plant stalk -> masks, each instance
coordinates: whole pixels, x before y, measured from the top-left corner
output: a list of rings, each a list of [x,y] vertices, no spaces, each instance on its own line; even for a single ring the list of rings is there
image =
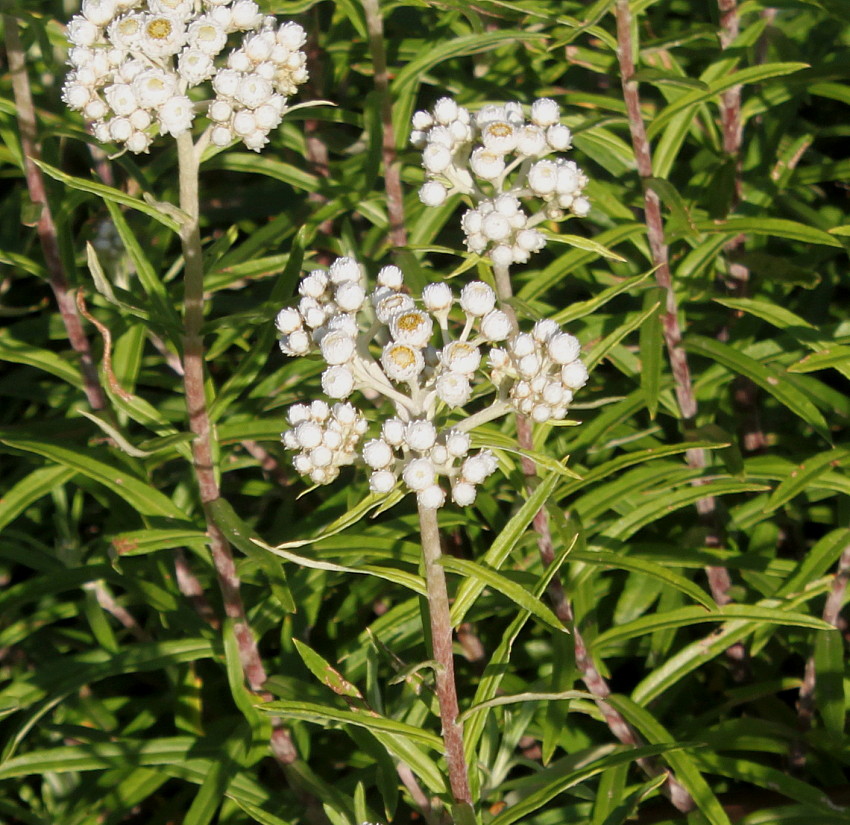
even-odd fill
[[[267,701],[273,697],[262,689],[267,677],[257,644],[248,622],[241,594],[241,586],[229,542],[213,517],[211,504],[219,498],[220,492],[213,457],[212,429],[208,411],[205,390],[203,338],[201,332],[204,308],[203,269],[198,188],[200,151],[193,143],[191,133],[187,131],[177,137],[179,177],[179,206],[189,216],[180,233],[184,262],[184,301],[183,378],[190,430],[195,436],[192,443],[193,464],[202,503],[213,562],[222,596],[225,613],[232,621],[244,676],[251,690]],[[278,723],[273,729],[271,745],[275,758],[286,767],[297,759],[297,754],[286,730]]]
[[[3,15],[8,65],[11,77],[24,162],[24,169],[30,200],[41,207],[36,227],[48,274],[48,281],[55,298],[70,343],[79,358],[83,387],[89,406],[95,411],[107,408],[107,400],[100,381],[88,339],[82,325],[61,259],[57,231],[52,215],[42,173],[34,161],[40,159],[41,151],[37,136],[37,121],[17,19],[11,15]]]
[[[595,665],[576,622],[571,603],[557,574],[552,579],[547,589],[547,595],[557,617],[571,632],[574,642],[574,658],[583,682],[592,695],[612,735],[623,744],[637,747],[641,744],[639,735],[622,715],[604,700],[611,694],[610,686]],[[544,506],[535,514],[532,524],[537,536],[538,551],[545,568],[554,562],[555,554],[548,514]],[[515,312],[508,302],[513,296],[509,267],[493,265],[497,297],[501,306],[511,319],[516,331],[518,327]],[[671,802],[679,811],[688,812],[695,807],[694,799],[669,771],[665,789]],[[516,414],[517,439],[521,450],[533,451],[532,425],[527,416]],[[530,494],[538,483],[537,467],[533,460],[523,453],[521,457],[521,465],[526,481],[526,487]],[[643,758],[636,761],[648,776],[656,776],[662,771],[653,761]]]
[[[472,805],[466,761],[464,754],[462,725],[458,720],[459,710],[453,660],[453,638],[445,571],[440,563],[441,549],[439,530],[436,510],[420,507],[418,511],[426,582],[433,656],[437,663],[435,671],[436,691],[439,705],[451,793],[457,805]]]

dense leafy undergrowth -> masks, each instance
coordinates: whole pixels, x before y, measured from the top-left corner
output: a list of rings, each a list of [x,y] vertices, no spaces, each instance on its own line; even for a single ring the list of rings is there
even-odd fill
[[[206,395],[220,495],[202,508],[183,389],[183,272],[178,227],[175,141],[157,139],[149,154],[109,156],[61,101],[71,1],[12,2],[3,19],[7,57],[0,83],[1,466],[0,483],[0,820],[11,825],[438,822],[452,811],[423,586],[416,500],[376,509],[363,468],[345,468],[337,483],[307,491],[280,442],[288,405],[321,397],[319,360],[283,357],[275,344],[274,314],[292,300],[301,274],[351,254],[373,279],[382,265],[397,263],[415,297],[429,281],[493,281],[490,263],[463,250],[458,195],[433,208],[420,202],[421,154],[408,143],[411,114],[448,95],[474,111],[489,103],[555,98],[573,135],[573,157],[588,176],[589,217],[545,226],[556,238],[510,273],[520,325],[551,316],[580,339],[591,376],[569,412],[570,426],[534,425],[538,480],[526,479],[511,416],[479,429],[474,443],[492,448],[500,463],[470,507],[438,511],[456,635],[454,663],[475,817],[482,823],[712,823],[836,825],[850,820],[850,742],[845,731],[847,626],[841,615],[850,563],[850,280],[849,276],[850,8],[841,0],[722,3],[676,0],[633,0],[630,25],[614,0],[468,3],[407,0],[382,4],[383,32],[374,30],[374,4],[340,0],[260,3],[306,28],[309,80],[296,102],[329,101],[288,113],[261,154],[237,145],[213,153],[201,166]],[[250,682],[233,594],[223,600],[206,533],[213,523],[233,549],[245,613],[268,678],[262,690]],[[46,226],[24,173],[26,113],[8,67],[22,54],[34,105],[44,180],[55,229]],[[66,322],[82,313],[105,404],[98,409]],[[622,91],[615,11],[635,58],[639,111],[630,111]],[[648,239],[645,192],[660,205],[671,286]],[[387,161],[400,171],[405,234],[389,222]],[[631,130],[643,120],[653,155],[650,174],[636,162]],[[545,566],[538,549],[541,505],[548,516],[554,562]],[[681,335],[691,379],[667,357],[673,331]],[[552,573],[569,601],[548,608]],[[288,735],[297,756],[272,756]]]

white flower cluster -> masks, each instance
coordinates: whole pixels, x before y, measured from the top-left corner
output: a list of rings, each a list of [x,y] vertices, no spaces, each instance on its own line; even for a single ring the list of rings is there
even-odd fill
[[[300,50],[305,40],[303,28],[292,22],[278,26],[274,17],[263,17],[255,0],[83,0],[81,12],[68,23],[67,34],[71,45],[68,61],[72,68],[63,86],[63,101],[91,122],[95,137],[102,142],[116,142],[136,153],[147,151],[155,132],[176,136],[190,129],[196,115],[207,106],[188,97],[189,90],[211,79],[216,96],[208,106],[213,125],[210,137],[218,145],[225,145],[238,136],[250,148],[258,151],[268,140],[268,132],[280,123],[288,96],[307,79],[304,53]],[[225,49],[230,33],[242,33],[241,45],[230,52],[226,66],[217,67],[214,62]]]
[[[438,479],[447,478],[453,502],[465,507],[475,500],[477,486],[496,470],[496,458],[486,449],[470,454],[470,429],[516,409],[540,422],[565,417],[572,394],[586,379],[577,341],[552,322],[539,322],[531,335],[516,333],[509,315],[495,307],[495,292],[480,280],[466,285],[457,298],[446,283],[431,283],[423,289],[420,305],[404,290],[403,275],[398,266],[386,266],[378,273],[377,286],[367,296],[359,265],[352,258],[339,258],[325,271],[315,271],[302,278],[298,305],[281,309],[276,318],[281,350],[292,357],[318,351],[327,365],[322,375],[322,388],[331,399],[347,400],[356,389],[381,396],[393,403],[395,414],[383,422],[378,437],[370,439],[360,448],[360,459],[371,470],[370,485],[374,492],[389,493],[400,479],[425,508],[438,508],[447,500]],[[300,451],[294,458],[295,469],[321,484],[337,476],[328,469],[352,463],[357,438],[347,443],[345,454],[328,452],[338,447],[319,440],[318,423],[305,427],[307,405],[298,405],[289,413],[293,428],[283,435],[285,447]],[[493,402],[453,424],[445,420],[471,402],[475,383],[477,407],[489,388]],[[463,319],[460,333],[454,336],[449,321]],[[306,444],[299,433],[299,427],[309,434]],[[366,429],[358,424],[351,432],[361,434]],[[356,409],[340,402],[334,408]],[[318,448],[318,465],[312,454]]]
[[[330,483],[338,476],[340,467],[352,464],[355,460],[357,444],[367,428],[367,422],[350,403],[338,403],[330,406],[324,401],[316,400],[309,404],[296,404],[288,409],[288,421],[292,428],[282,434],[283,443],[289,449],[298,451],[293,460],[293,464],[300,474],[309,476],[316,484]]]
[[[535,227],[544,220],[563,218],[567,212],[582,218],[589,213],[590,203],[583,193],[588,180],[574,162],[546,156],[571,148],[571,132],[560,120],[559,105],[551,99],[538,99],[532,104],[528,123],[519,103],[486,106],[474,115],[450,98],[439,99],[431,112],[419,111],[413,115],[411,141],[421,151],[427,180],[418,193],[422,202],[430,206],[440,206],[450,194],[457,192],[472,196],[476,207],[463,214],[462,225],[469,250],[490,257],[496,265],[503,266],[527,261],[531,253],[538,251],[545,245],[545,236]],[[520,199],[537,198],[544,203],[534,214],[527,214]]]
[[[587,368],[580,359],[580,344],[575,337],[562,331],[555,321],[544,319],[536,323],[531,333],[516,333],[503,348],[492,348],[489,359],[494,382],[509,381],[508,400],[517,412],[529,416],[538,423],[564,418],[575,391],[584,386],[588,378]]]

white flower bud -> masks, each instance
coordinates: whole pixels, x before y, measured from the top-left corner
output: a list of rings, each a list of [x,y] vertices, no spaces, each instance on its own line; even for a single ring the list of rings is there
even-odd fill
[[[436,474],[434,466],[428,458],[417,458],[410,461],[404,469],[402,476],[405,483],[409,489],[415,492],[421,492],[434,484]]]
[[[333,457],[333,451],[323,444],[321,444],[310,451],[309,456],[314,467],[327,467],[332,463]]]
[[[332,283],[339,284],[350,281],[355,282],[360,282],[361,278],[361,273],[359,265],[353,258],[347,257],[341,257],[334,261],[329,268],[328,275]]]
[[[482,225],[482,234],[490,241],[505,241],[510,237],[512,228],[510,222],[505,216],[496,212],[492,212],[484,217]]]
[[[420,507],[424,509],[437,509],[443,506],[445,499],[445,493],[438,485],[434,484],[417,493],[417,501]]]
[[[210,134],[210,140],[215,146],[224,147],[229,145],[235,138],[235,136],[228,126],[221,125],[217,125],[212,130]]]
[[[438,207],[444,203],[448,195],[448,191],[442,183],[435,181],[427,181],[419,190],[418,195],[420,200],[424,205],[432,207]]]
[[[552,418],[552,412],[550,407],[545,404],[535,404],[531,412],[531,417],[534,422],[539,423],[544,423]]]
[[[458,105],[452,98],[445,97],[437,100],[433,108],[433,116],[436,121],[443,125],[448,125],[458,117]]]
[[[455,457],[462,457],[466,456],[470,448],[471,440],[468,433],[456,430],[451,430],[446,436],[446,448],[450,456]]]
[[[431,114],[426,111],[420,110],[413,114],[411,123],[414,130],[422,131],[430,128],[434,124],[434,120]]]
[[[518,333],[510,343],[510,349],[513,356],[518,359],[528,355],[534,353],[536,349],[534,338],[530,335],[526,333]]]
[[[549,127],[546,132],[546,138],[547,142],[552,149],[556,151],[565,151],[571,147],[571,132],[569,128],[560,124],[556,124]]]
[[[507,339],[512,330],[513,326],[509,317],[504,311],[494,309],[482,318],[480,326],[481,335],[489,341],[501,341]]]
[[[337,399],[343,399],[348,397],[354,389],[354,378],[352,373],[347,367],[340,365],[336,365],[330,367],[323,372],[321,381],[323,390],[329,397]]]
[[[518,131],[518,137],[516,151],[519,154],[528,157],[534,157],[543,154],[547,149],[546,137],[542,129],[534,125],[528,125],[521,127]]]
[[[490,257],[494,265],[503,267],[507,267],[516,262],[512,246],[503,243],[495,246],[490,250]]]
[[[580,361],[573,362],[562,367],[560,376],[563,384],[569,389],[574,391],[583,387],[586,383],[588,379],[588,372],[586,366]]]
[[[324,295],[327,284],[327,278],[324,272],[316,271],[302,278],[297,291],[303,296],[318,299]]]
[[[582,218],[587,216],[591,210],[591,205],[588,199],[584,197],[576,197],[574,200],[570,208],[573,213],[578,217]]]
[[[479,147],[472,152],[469,161],[469,167],[478,176],[486,180],[494,180],[500,176],[505,168],[505,162],[504,155],[495,152],[482,147]]]
[[[349,362],[354,355],[356,347],[356,340],[346,332],[338,330],[330,332],[321,339],[320,348],[325,361],[330,365],[340,365]]]
[[[470,399],[472,392],[471,384],[468,376],[459,372],[447,371],[440,374],[435,383],[435,391],[438,398],[452,408],[465,405]]]
[[[405,441],[410,448],[418,452],[424,452],[430,449],[436,442],[437,433],[433,424],[427,420],[416,420],[408,423],[405,430]]]
[[[282,433],[281,439],[286,449],[292,450],[296,450],[300,449],[294,430],[288,430]]]
[[[397,418],[390,418],[385,421],[382,426],[382,436],[385,441],[394,447],[399,447],[404,443],[405,437],[405,432],[406,428],[404,422]]]
[[[379,286],[395,291],[399,290],[403,284],[403,274],[401,269],[394,265],[388,265],[381,268],[378,273],[376,279]]]
[[[480,484],[495,470],[496,466],[495,460],[491,453],[487,450],[483,450],[475,456],[468,457],[463,463],[461,469],[461,479],[471,484]]]
[[[550,194],[556,191],[559,178],[558,173],[559,169],[558,164],[551,160],[541,160],[532,165],[528,173],[527,181],[529,186],[536,195],[543,196]]]
[[[388,324],[395,313],[413,309],[414,303],[412,298],[408,295],[401,293],[393,293],[388,296],[381,299],[375,307],[375,312],[378,319],[381,323]]]
[[[422,152],[422,162],[426,171],[431,174],[439,174],[449,168],[452,164],[452,156],[451,149],[447,146],[443,144],[433,143],[429,143]]]
[[[370,488],[372,492],[383,494],[389,493],[396,484],[396,478],[394,474],[387,470],[379,470],[370,474]]]
[[[434,312],[441,312],[449,309],[453,302],[453,298],[451,288],[446,283],[440,282],[427,284],[422,293],[422,301],[427,310]]]
[[[555,363],[563,365],[574,361],[579,357],[580,351],[580,343],[575,337],[567,333],[558,333],[550,338],[548,342],[548,352],[549,356]]]
[[[355,407],[349,403],[338,403],[334,405],[332,412],[334,417],[343,425],[354,425],[358,420],[358,413]]]
[[[560,328],[556,322],[550,319],[541,319],[535,323],[531,333],[534,340],[540,343],[545,343],[560,332]]]
[[[364,462],[373,469],[378,470],[387,468],[395,461],[395,457],[392,448],[386,441],[379,439],[374,439],[364,443],[362,454]]]
[[[298,424],[295,428],[295,436],[300,446],[305,449],[311,449],[316,447],[322,443],[322,427],[314,421],[306,420]]]
[[[512,151],[516,148],[518,137],[517,131],[511,123],[497,120],[489,122],[482,128],[481,135],[481,140],[485,147],[495,153],[504,154]]]
[[[535,101],[531,107],[531,120],[534,125],[545,127],[557,124],[560,120],[560,112],[558,104],[553,99],[543,98]]]
[[[310,419],[311,415],[309,406],[306,404],[298,403],[291,406],[287,413],[287,419],[289,423],[293,427],[302,422]]]
[[[476,499],[477,493],[475,486],[467,482],[460,481],[454,484],[452,488],[452,500],[459,506],[465,507],[472,505]]]
[[[490,286],[483,282],[479,281],[473,281],[465,286],[461,292],[460,299],[460,304],[462,308],[467,314],[479,317],[482,317],[490,312],[494,308],[496,299],[495,293]]]
[[[311,402],[310,408],[311,415],[314,420],[322,422],[327,420],[331,415],[331,411],[329,405],[325,401],[318,399]]]
[[[298,329],[283,337],[279,341],[279,345],[283,353],[290,356],[303,355],[310,351],[311,344],[311,340],[308,334],[302,329]]]
[[[346,312],[356,312],[362,307],[365,300],[365,289],[357,282],[350,281],[341,284],[337,287],[334,295],[334,299],[340,309]]]
[[[309,455],[300,453],[294,456],[293,455],[292,464],[297,472],[302,475],[309,475],[313,469],[313,465]]]

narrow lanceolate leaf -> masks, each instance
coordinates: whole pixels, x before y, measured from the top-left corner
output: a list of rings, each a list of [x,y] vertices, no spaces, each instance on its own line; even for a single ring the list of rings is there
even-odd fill
[[[846,701],[844,681],[845,662],[843,637],[838,629],[818,631],[815,642],[814,653],[816,679],[815,686],[816,707],[827,730],[839,737],[843,734],[846,720]]]
[[[850,454],[847,450],[834,449],[814,456],[808,459],[791,471],[786,479],[779,484],[770,497],[764,508],[765,513],[772,512],[781,507],[797,495],[805,492],[811,482],[822,474],[837,467],[846,466],[850,461]]]
[[[773,369],[719,341],[701,336],[689,336],[685,344],[687,351],[710,358],[733,372],[746,376],[828,439],[829,431],[827,424],[820,412],[804,393],[790,383],[780,371]]]
[[[717,479],[698,486],[687,486],[673,491],[657,492],[644,504],[639,506],[623,517],[615,521],[604,531],[604,535],[624,541],[643,527],[669,513],[707,497],[750,492],[764,492],[770,488],[762,485],[741,482],[729,479]]]
[[[545,769],[538,774],[540,781],[547,784],[506,809],[492,820],[491,825],[511,825],[532,815],[561,793],[603,772],[638,759],[651,757],[677,750],[680,745],[670,744],[636,748],[621,746],[597,749],[598,757],[580,767],[576,767],[568,762],[564,767]],[[727,820],[723,825],[729,825]]]
[[[300,640],[293,638],[293,642],[299,654],[307,667],[320,682],[330,688],[335,694],[360,699],[364,698],[359,689],[348,680],[319,654]]]
[[[70,363],[66,361],[56,353],[19,339],[13,337],[11,330],[0,330],[0,361],[23,364],[54,376],[78,388],[82,386],[82,382],[79,371]]]
[[[575,248],[594,253],[601,257],[620,262],[625,262],[625,258],[604,246],[604,245],[585,237],[570,234],[546,233],[547,239],[553,242],[562,243]]]
[[[180,223],[171,215],[141,199],[135,198],[115,188],[94,181],[72,176],[42,161],[34,161],[45,174],[75,189],[95,195],[100,198],[142,212],[167,227],[175,233],[179,233]]]
[[[28,508],[31,504],[67,482],[77,473],[74,469],[62,466],[49,466],[35,470],[5,492],[0,500],[0,531]]]
[[[278,700],[258,706],[260,710],[285,719],[298,719],[329,727],[351,724],[381,733],[392,733],[426,745],[435,750],[442,750],[444,746],[442,740],[434,734],[415,726],[381,716],[373,711],[342,710],[338,708],[313,703]]]
[[[656,302],[643,311],[622,324],[599,343],[592,350],[584,359],[586,365],[589,370],[602,360],[608,352],[618,344],[635,329],[639,328],[645,321],[655,315],[660,304]]]
[[[833,344],[820,351],[807,356],[797,363],[789,366],[787,372],[792,373],[805,373],[832,368],[838,369],[847,376],[850,371],[850,346]]]
[[[662,613],[644,616],[632,621],[613,627],[599,635],[594,642],[595,649],[601,650],[606,645],[619,643],[632,638],[642,637],[658,630],[682,627],[708,622],[715,622],[731,620],[745,620],[773,624],[803,627],[819,630],[830,630],[830,625],[822,620],[807,614],[787,611],[775,608],[753,605],[743,605],[729,604],[710,611],[698,606],[680,608]]]
[[[773,236],[784,239],[834,247],[842,247],[841,242],[825,231],[797,222],[785,219],[773,218],[757,218],[759,219],[733,217],[725,220],[716,222],[702,221],[696,223],[696,227],[700,232],[709,233],[719,233],[725,235],[736,236],[740,234]]]
[[[691,754],[682,750],[674,749],[662,753],[663,757],[674,770],[677,778],[690,794],[712,825],[732,825],[723,807],[695,765]],[[673,743],[675,739],[655,718],[648,710],[624,696],[612,695],[609,702],[651,743]]]
[[[551,494],[560,476],[555,473],[549,473],[538,485],[532,494],[508,522],[480,562],[495,570],[499,569]],[[452,624],[456,627],[462,623],[466,614],[485,587],[484,583],[476,578],[467,578],[461,583],[451,610]]]
[[[506,596],[518,606],[528,611],[545,624],[559,631],[567,632],[567,630],[550,609],[538,598],[534,596],[521,586],[492,569],[468,560],[447,556],[442,556],[440,562],[447,570],[478,581],[483,585],[494,589]]]
[[[808,64],[791,62],[783,63],[776,62],[749,67],[729,74],[711,83],[707,89],[699,89],[680,96],[659,113],[653,120],[647,130],[647,137],[652,140],[666,124],[679,113],[696,108],[701,104],[719,95],[723,92],[735,86],[761,82],[770,78],[790,74],[809,67]]]
[[[12,447],[38,454],[75,470],[108,488],[112,492],[123,498],[141,514],[147,516],[161,516],[185,520],[184,512],[166,496],[146,482],[113,465],[94,457],[91,450],[77,450],[71,449],[58,442],[37,441],[28,439],[2,438],[3,442]]]

